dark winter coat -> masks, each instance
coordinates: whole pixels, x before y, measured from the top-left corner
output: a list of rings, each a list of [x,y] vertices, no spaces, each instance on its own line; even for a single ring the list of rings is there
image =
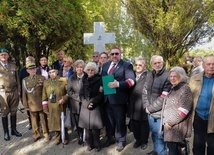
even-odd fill
[[[79,122],[79,127],[87,129],[102,129],[103,127],[103,123],[101,115],[101,105],[103,101],[103,93],[100,88],[102,84],[101,76],[98,74],[96,74],[92,77],[88,78],[87,74],[86,73],[83,77],[82,82],[83,80],[83,84],[80,90],[80,98],[82,103],[81,106]],[[88,107],[89,103],[93,103],[93,107],[92,109],[88,109]]]
[[[145,111],[143,107],[142,98],[142,90],[146,80],[147,70],[146,71],[142,73],[139,79],[139,80],[136,81],[136,84],[132,89],[130,93],[128,107],[128,111],[127,116],[131,119],[139,121],[146,120],[147,120],[147,113],[146,115]]]
[[[169,92],[170,88],[171,88],[171,84],[168,79],[169,75],[169,72],[163,68],[162,71],[161,69],[157,75],[154,69],[153,71],[147,73],[146,83],[144,85],[142,96],[143,103],[144,109],[147,108],[153,118],[160,118],[161,116],[161,111],[164,99],[164,98],[161,97],[162,92]]]

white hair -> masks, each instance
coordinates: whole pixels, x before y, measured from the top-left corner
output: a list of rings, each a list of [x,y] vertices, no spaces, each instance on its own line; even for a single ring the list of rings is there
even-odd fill
[[[84,70],[86,73],[87,69],[94,69],[95,70],[95,74],[98,73],[98,68],[96,64],[97,63],[92,62],[88,62],[85,67]]]

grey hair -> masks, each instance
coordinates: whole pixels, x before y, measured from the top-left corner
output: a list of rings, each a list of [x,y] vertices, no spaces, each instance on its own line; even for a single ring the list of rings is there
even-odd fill
[[[84,70],[86,73],[87,69],[93,68],[92,69],[96,70],[95,71],[95,74],[98,73],[98,68],[96,64],[97,63],[92,62],[88,62],[85,67]]]
[[[200,61],[201,62],[203,60],[201,56],[197,56],[193,59]]]
[[[101,54],[97,51],[96,51],[92,54],[95,55],[99,55]]]
[[[76,60],[74,63],[74,71],[76,67],[80,64],[84,67],[83,68],[85,67],[85,62],[83,60],[79,59],[80,60]]]
[[[150,60],[150,64],[152,67],[152,62],[154,59],[158,59],[162,61],[163,62],[164,62],[163,57],[159,55],[153,55]]]
[[[26,58],[26,63],[33,62],[35,62],[35,58],[33,56],[29,56],[27,57]]]
[[[170,74],[172,72],[176,72],[179,76],[181,80],[181,82],[187,82],[187,78],[185,70],[181,67],[177,66],[175,67],[174,67],[170,70]]]
[[[136,58],[135,61],[136,63],[136,61],[140,61],[146,65],[146,59],[141,56],[140,56]]]

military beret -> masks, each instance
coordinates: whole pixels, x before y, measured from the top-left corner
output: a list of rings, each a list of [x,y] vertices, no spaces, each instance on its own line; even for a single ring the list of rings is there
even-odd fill
[[[4,52],[9,54],[9,51],[7,49],[3,48],[1,50],[0,48],[0,53],[4,53]]]
[[[26,68],[29,69],[36,68],[36,64],[33,62],[28,63],[26,64]]]

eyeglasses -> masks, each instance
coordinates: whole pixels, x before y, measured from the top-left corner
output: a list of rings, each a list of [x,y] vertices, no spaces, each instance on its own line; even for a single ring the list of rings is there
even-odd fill
[[[98,57],[100,56],[95,55],[97,56],[93,56],[93,58]]]
[[[116,56],[120,54],[118,53],[113,53],[109,54],[112,56],[116,55]]]
[[[135,66],[139,66],[142,67],[142,64],[135,64]]]
[[[93,72],[95,70],[93,69],[87,69],[87,71],[89,71]]]
[[[99,57],[102,59],[107,59],[107,57]]]
[[[174,79],[179,78],[179,76],[169,76],[169,78]]]

